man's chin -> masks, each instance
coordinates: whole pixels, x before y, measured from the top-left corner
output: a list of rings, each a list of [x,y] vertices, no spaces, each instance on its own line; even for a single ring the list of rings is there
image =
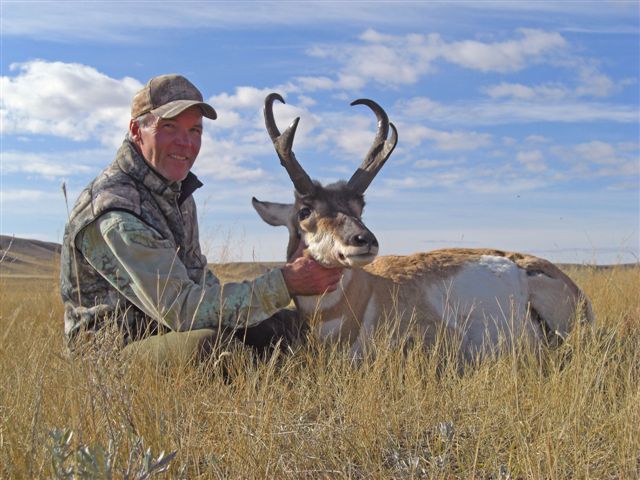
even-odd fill
[[[169,172],[167,172],[167,175],[163,175],[168,181],[172,183],[176,182],[180,182],[184,180],[187,176],[190,170],[191,169],[186,170],[182,169],[180,170],[176,170]]]

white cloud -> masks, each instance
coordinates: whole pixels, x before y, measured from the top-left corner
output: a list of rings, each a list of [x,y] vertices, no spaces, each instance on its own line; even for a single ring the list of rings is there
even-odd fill
[[[540,135],[533,134],[526,137],[525,141],[532,143],[546,143],[550,142],[550,139],[544,136]]]
[[[240,86],[235,88],[235,92],[231,94],[225,92],[212,96],[207,100],[216,110],[218,114],[218,118],[215,124],[215,128],[230,129],[247,128],[247,119],[251,118],[251,124],[255,123],[257,117],[263,106],[265,97],[270,93],[274,91],[284,92],[282,88],[270,89],[272,88],[259,88],[248,86]]]
[[[640,189],[640,159],[637,144],[635,150],[629,150],[627,144],[612,144],[598,140],[579,144],[572,148],[573,158],[573,165],[576,170],[582,174],[586,173],[593,177],[636,177],[636,182],[635,189]],[[561,151],[567,151],[563,148],[560,148]]]
[[[610,103],[569,100],[541,102],[518,100],[503,101],[499,102],[478,100],[462,101],[451,104],[440,103],[425,97],[415,97],[398,101],[394,106],[394,110],[400,112],[411,119],[421,119],[442,125],[506,125],[516,123],[541,122],[584,122],[607,121],[623,123],[638,123],[638,114],[636,106],[615,104]]]
[[[493,178],[475,179],[466,183],[465,188],[472,192],[490,194],[520,193],[524,192],[533,191],[548,186],[548,181],[541,177],[522,176],[515,178]]]
[[[0,78],[0,87],[3,93],[0,108],[2,112],[2,126],[4,134],[24,134],[53,135],[77,141],[84,141],[96,138],[103,144],[114,146],[120,144],[127,129],[130,116],[130,103],[134,93],[143,86],[138,81],[129,77],[118,80],[109,77],[88,66],[80,64],[35,60],[11,65],[10,71],[18,73],[13,76],[4,76]]]
[[[445,61],[469,69],[485,72],[511,72],[520,70],[549,56],[554,55],[567,47],[567,43],[559,33],[528,29],[519,30],[516,39],[499,42],[486,43],[475,40],[468,40],[448,43],[438,34],[421,35],[413,33],[402,36],[384,34],[370,28],[359,37],[360,43],[337,45],[317,45],[307,50],[308,55],[320,58],[336,60],[340,66],[335,79],[328,76],[311,77],[307,76],[295,78],[295,82],[300,88],[309,90],[328,89],[341,89],[352,90],[361,88],[369,82],[395,87],[407,84],[414,84],[427,73],[434,71],[436,60]]]
[[[303,107],[307,108],[312,107],[316,105],[316,100],[311,97],[304,95],[298,95],[298,104]]]
[[[598,69],[591,65],[585,65],[580,70],[580,85],[577,87],[575,92],[577,96],[583,96],[606,97],[621,89],[623,85],[618,85],[606,75],[597,70]]]
[[[131,98],[143,85],[130,77],[119,80],[111,78],[86,65],[36,60],[12,66],[17,75],[1,77],[3,134],[20,134],[51,135],[78,141],[98,140],[102,144],[115,150],[121,143],[128,126]],[[272,151],[265,129],[261,111],[265,96],[272,90],[250,87],[238,87],[232,95],[224,93],[210,98],[210,102],[218,109],[220,120],[216,121],[213,133],[224,136],[214,139],[206,134],[196,170],[205,175],[239,181],[255,180],[266,175],[263,170],[249,164],[253,153]],[[3,170],[7,173],[19,173],[51,179],[57,179],[73,175],[97,172],[95,155],[88,151],[55,153],[49,155],[15,151],[3,153]],[[278,104],[274,108],[276,120],[283,130],[295,116],[304,116],[304,121],[300,128],[299,136],[313,129],[318,123],[317,117],[301,107]],[[112,160],[101,151],[97,157],[104,161],[101,167],[105,166]],[[69,158],[86,160],[86,163],[70,162]]]
[[[620,91],[626,86],[634,82],[627,78],[615,83],[610,77],[601,72],[594,65],[587,65],[585,60],[577,58],[569,61],[560,62],[560,64],[569,70],[575,69],[577,63],[578,76],[573,87],[558,83],[549,83],[531,86],[515,83],[502,82],[498,84],[484,87],[480,90],[493,99],[507,98],[537,102],[544,102],[568,99],[577,99],[581,97],[591,97],[604,98]]]
[[[336,87],[337,82],[328,77],[323,76],[315,77],[310,77],[302,76],[295,79],[299,89],[310,92],[318,90],[332,89]]]
[[[599,179],[603,184],[619,189],[629,188],[637,190],[640,188],[640,159],[638,155],[638,145],[627,142],[612,144],[601,141],[594,141],[565,146],[555,145],[548,139],[544,142],[538,142],[535,149],[521,149],[522,142],[513,143],[505,146],[506,151],[501,151],[499,157],[492,151],[474,151],[472,160],[456,157],[433,160],[423,159],[412,162],[413,171],[408,176],[405,170],[401,172],[402,176],[385,180],[385,185],[391,189],[428,188],[495,194],[510,192],[519,193],[551,187],[555,185],[567,185],[577,181],[582,182],[588,179]],[[634,183],[620,178],[635,178]]]
[[[514,98],[522,100],[527,100],[546,101],[566,98],[570,93],[568,89],[561,85],[543,85],[531,87],[521,84],[501,82],[503,83],[483,88],[483,91],[493,99],[506,98]]]
[[[443,167],[447,167],[461,163],[460,160],[443,160],[425,159],[414,162],[413,167],[420,169],[431,169]]]
[[[545,165],[542,152],[538,150],[532,150],[528,151],[521,151],[517,153],[516,160],[524,165],[525,169],[530,172],[542,172],[546,170],[547,166]]]
[[[4,189],[0,190],[0,202],[2,205],[3,209],[10,206],[25,206],[37,204],[42,205],[58,204],[61,208],[64,204],[64,197],[60,189],[56,192],[32,189],[19,189]]]
[[[266,95],[276,91],[284,97],[285,102],[289,101],[286,94],[294,88],[290,84],[272,87],[258,88],[248,86],[236,87],[235,93],[229,94],[225,92],[211,97],[208,101],[218,110],[220,119],[224,121],[220,126],[231,130],[228,134],[231,138],[247,140],[253,143],[264,145],[268,138],[265,130],[264,119],[262,112]],[[282,103],[276,100],[273,104],[273,111],[276,124],[282,133],[293,121],[297,116],[301,118],[296,137],[296,145],[309,132],[315,128],[319,122],[318,116],[306,109],[315,103],[308,97],[298,95],[298,101],[302,96],[302,101],[295,104],[287,103]],[[225,122],[224,117],[230,117],[234,120]]]
[[[2,152],[2,166],[3,174],[19,173],[24,174],[30,177],[41,177],[50,180],[57,180],[68,177],[72,175],[85,174],[97,172],[95,167],[90,165],[71,162],[65,157],[82,158],[79,152],[64,154],[56,154],[50,155],[39,153],[32,153],[13,151]]]
[[[403,140],[411,146],[417,146],[426,140],[435,142],[437,149],[446,151],[457,150],[474,150],[480,148],[487,147],[492,144],[492,139],[491,135],[477,132],[457,131],[445,131],[437,130],[417,124],[401,125],[402,136]]]
[[[621,182],[614,177],[635,177],[635,190],[640,188],[640,154],[638,144],[632,144],[625,142],[614,144],[598,140],[572,145],[555,145],[550,147],[549,152],[557,158],[559,163],[567,164],[569,171],[565,173],[573,179],[600,178],[611,177],[611,181],[617,184],[629,184],[625,182]]]
[[[316,146],[328,147],[336,156],[349,158],[349,167],[359,164],[371,146],[376,134],[373,119],[376,117],[361,115],[350,115],[342,113],[328,113],[322,117],[320,122],[321,128],[320,132],[314,136],[314,142]]]
[[[253,181],[263,178],[266,174],[262,168],[250,165],[250,155],[247,150],[253,148],[252,144],[242,149],[233,141],[225,139],[215,139],[205,134],[203,141],[201,152],[194,166],[194,172],[198,175],[205,175],[219,180],[238,181],[242,182]]]
[[[224,129],[233,129],[238,127],[242,125],[243,118],[237,111],[221,108],[215,108],[218,116],[215,122],[215,128]]]
[[[428,184],[421,179],[412,175],[411,177],[394,178],[386,180],[385,184],[394,188],[394,189],[415,188],[419,188],[427,186],[432,186],[433,183]]]
[[[478,41],[470,40],[441,45],[441,55],[450,62],[466,68],[487,72],[511,72],[523,69],[531,62],[540,60],[542,56],[550,54],[566,48],[567,43],[561,35],[557,33],[530,29],[521,29],[519,33],[521,38],[502,42],[484,43]]]
[[[215,108],[230,109],[228,110],[242,109],[255,110],[261,108],[264,102],[265,97],[275,90],[270,88],[258,88],[250,86],[237,86],[234,94],[223,93],[210,97],[209,101]]]
[[[541,176],[536,176],[518,169],[514,169],[509,165],[498,167],[489,167],[485,164],[478,164],[461,167],[450,168],[438,171],[430,170],[416,171],[413,175],[404,177],[387,179],[385,185],[397,189],[444,189],[458,192],[493,193],[521,192],[534,190],[548,185],[548,180]]]
[[[615,147],[608,143],[600,141],[590,141],[592,142],[583,143],[575,146],[575,151],[583,158],[595,164],[613,164],[620,163]]]
[[[546,2],[458,1],[451,5],[441,2],[336,2],[316,1],[300,2],[260,1],[260,8],[247,8],[247,4],[230,2],[182,2],[178,4],[155,2],[145,4],[144,12],[128,11],[126,16],[122,14],[122,4],[117,2],[40,2],[35,16],[31,2],[4,2],[3,7],[3,35],[36,37],[67,42],[80,39],[104,43],[144,41],[150,30],[167,32],[185,27],[220,30],[237,27],[284,28],[288,26],[327,25],[341,25],[347,28],[360,28],[364,25],[385,27],[389,26],[426,29],[444,24],[459,25],[461,30],[473,22],[489,23],[503,20],[508,15],[524,18],[529,22],[560,25],[567,30],[591,33],[595,31],[619,33],[624,32],[638,32],[634,21],[637,9],[634,2],[609,2],[607,8],[593,2]]]

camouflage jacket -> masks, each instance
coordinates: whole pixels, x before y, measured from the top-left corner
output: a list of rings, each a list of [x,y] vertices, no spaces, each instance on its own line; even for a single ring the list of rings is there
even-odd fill
[[[196,209],[191,193],[202,185],[192,172],[181,182],[169,184],[148,165],[127,139],[118,152],[114,161],[82,192],[71,213],[65,230],[61,262],[61,292],[65,310],[65,335],[69,341],[81,331],[95,332],[108,325],[116,325],[123,334],[126,343],[153,333],[163,326],[171,330],[184,330],[222,326],[234,328],[257,324],[288,304],[290,299],[280,270],[275,269],[251,282],[232,283],[222,286],[208,268],[206,259],[200,250]]]

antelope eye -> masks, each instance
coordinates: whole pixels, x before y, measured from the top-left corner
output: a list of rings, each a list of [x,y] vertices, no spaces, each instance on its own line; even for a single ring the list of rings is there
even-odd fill
[[[311,214],[311,209],[308,207],[302,207],[298,212],[298,218],[300,221],[304,220],[310,216]]]

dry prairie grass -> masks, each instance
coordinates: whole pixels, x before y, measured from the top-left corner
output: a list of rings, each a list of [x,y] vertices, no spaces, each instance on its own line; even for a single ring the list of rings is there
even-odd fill
[[[244,351],[225,358],[227,375],[222,374],[219,362],[206,365],[177,364],[162,370],[150,364],[122,363],[109,348],[83,360],[67,357],[62,340],[62,310],[55,279],[0,279],[0,478],[98,478],[146,478],[161,451],[175,452],[164,478],[520,478],[550,479],[573,478],[639,478],[640,472],[640,268],[581,268],[568,271],[592,299],[597,317],[596,329],[578,331],[542,362],[527,354],[488,360],[461,376],[441,366],[436,354],[423,355],[413,351],[404,357],[381,346],[376,357],[354,367],[339,350],[310,344],[290,355],[257,361]]]

